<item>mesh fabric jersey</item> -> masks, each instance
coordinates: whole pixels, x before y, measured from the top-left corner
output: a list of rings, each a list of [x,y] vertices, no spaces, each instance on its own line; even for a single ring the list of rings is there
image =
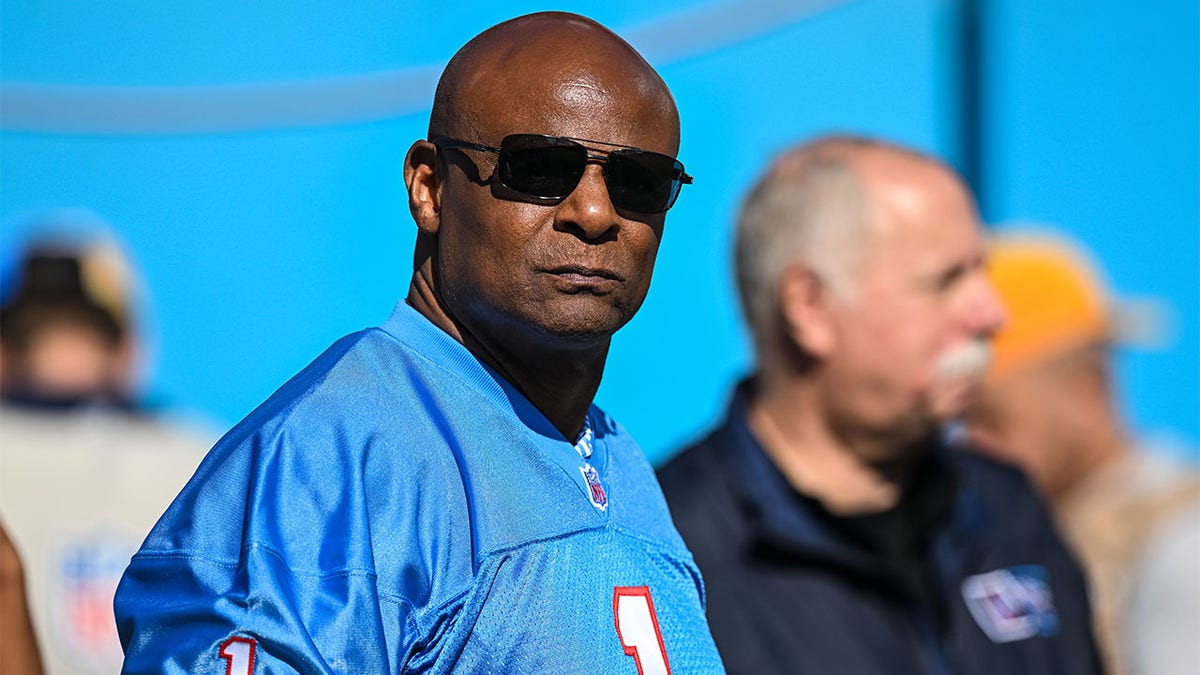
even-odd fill
[[[592,453],[586,459],[515,389],[403,302],[384,326],[344,337],[220,440],[135,556],[118,589],[115,612],[126,652],[125,672],[589,673],[723,672],[705,622],[700,575],[672,524],[652,470],[629,435],[600,409],[591,407]]]

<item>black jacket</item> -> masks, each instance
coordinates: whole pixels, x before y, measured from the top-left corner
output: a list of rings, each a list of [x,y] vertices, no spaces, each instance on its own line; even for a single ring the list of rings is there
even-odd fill
[[[917,554],[909,562],[867,544],[872,540],[823,511],[819,504],[795,492],[768,459],[746,424],[744,396],[737,395],[724,424],[699,443],[684,450],[658,473],[677,527],[695,556],[707,587],[707,613],[713,635],[730,674],[898,675],[912,674],[1004,675],[1080,675],[1100,672],[1090,625],[1090,611],[1082,572],[1053,529],[1044,507],[1019,471],[967,452],[941,446],[930,453],[928,478],[908,492],[935,494],[904,523],[916,532]],[[887,534],[895,529],[887,521],[873,530]]]

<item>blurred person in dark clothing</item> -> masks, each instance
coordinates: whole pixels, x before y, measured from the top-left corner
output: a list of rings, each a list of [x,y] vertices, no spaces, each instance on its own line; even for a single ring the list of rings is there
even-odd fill
[[[987,340],[1003,320],[1002,308],[985,275],[983,242],[973,201],[958,176],[938,161],[902,147],[862,138],[830,137],[788,151],[770,167],[744,203],[736,235],[737,280],[756,351],[756,371],[736,389],[726,420],[704,440],[682,451],[658,475],[676,523],[703,573],[708,594],[707,615],[721,655],[732,673],[836,673],[1081,674],[1098,672],[1083,574],[1058,538],[1040,501],[1019,471],[958,450],[943,430],[973,400],[987,360]]]
[[[990,244],[988,272],[1008,311],[1009,321],[996,335],[995,352],[980,399],[967,419],[976,447],[1022,466],[1050,502],[1066,537],[1089,573],[1096,612],[1096,633],[1110,673],[1198,673],[1200,659],[1200,476],[1196,469],[1171,460],[1168,454],[1142,445],[1128,429],[1117,400],[1112,362],[1114,345],[1161,340],[1153,304],[1116,301],[1101,280],[1100,271],[1082,247],[1046,230],[1008,228]]]
[[[40,214],[27,224],[31,232],[17,250],[0,310],[0,511],[13,546],[21,555],[29,607],[47,673],[110,673],[119,671],[122,656],[111,607],[116,585],[133,552],[199,462],[211,441],[209,435],[143,407],[136,374],[138,326],[134,314],[138,293],[132,267],[113,236],[99,225],[94,215],[78,210],[60,210]]]

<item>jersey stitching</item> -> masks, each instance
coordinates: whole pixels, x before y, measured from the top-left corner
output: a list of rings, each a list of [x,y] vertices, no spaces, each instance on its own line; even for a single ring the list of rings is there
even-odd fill
[[[377,596],[380,600],[403,607],[405,622],[411,630],[413,635],[424,636],[425,630],[415,616],[418,612],[416,605],[401,595],[380,590],[377,583]]]
[[[607,522],[601,525],[573,530],[572,531],[529,540],[516,544],[500,548],[492,549],[481,552],[481,559],[500,556],[528,547],[571,537],[580,534],[598,532],[608,529],[618,534],[632,538],[663,552],[691,559],[690,553],[685,549],[667,544],[626,528]]]
[[[363,332],[378,332],[395,343],[403,347],[410,358],[421,361],[429,365],[431,369],[444,374],[468,389],[471,394],[478,396],[491,405],[497,405],[497,401],[493,400],[492,392],[486,391],[477,383],[469,381],[454,369],[447,368],[444,364],[432,359],[410,342],[380,327],[372,327]],[[588,489],[576,482],[574,474],[560,465],[559,468],[569,481],[581,495],[588,499]],[[491,380],[493,386],[498,388],[501,399],[505,395],[502,384]],[[565,438],[560,441],[574,448],[574,444]],[[595,406],[590,404],[588,413],[589,419]],[[597,407],[597,412],[603,414]],[[599,442],[597,437],[593,442]],[[483,372],[487,373],[486,367]]]
[[[687,549],[667,543],[649,536],[640,532],[628,529],[618,523],[611,526],[614,531],[649,545],[661,551],[677,555],[683,556],[690,559],[692,554]]]
[[[418,359],[430,365],[435,369],[440,372],[473,390],[477,391],[481,388],[476,383],[469,381],[455,370],[448,368],[443,364],[428,357],[419,349],[408,341],[379,327],[374,327],[367,330],[373,332],[378,332],[392,341],[404,347],[410,358]],[[500,393],[503,394],[503,388],[496,382],[495,386],[501,389]],[[563,442],[569,442],[564,438]]]
[[[451,613],[444,611],[470,594],[475,588],[479,576],[475,575],[463,589],[435,606],[427,607],[423,612],[417,609],[416,606],[403,597],[396,594],[379,592],[379,596],[389,601],[407,605],[411,611],[406,614],[406,621],[412,624],[416,638],[413,643],[420,643],[424,645],[423,649],[413,654],[415,656],[427,652],[436,642],[428,639],[427,628],[422,626],[425,615],[437,616]],[[400,673],[410,672],[406,662]],[[458,611],[454,612],[453,624],[457,622]],[[422,620],[418,622],[417,614]]]
[[[297,570],[288,565],[282,554],[265,544],[258,542],[247,542],[242,548],[243,552],[250,549],[261,550],[269,554],[283,564],[284,569],[292,576],[297,577],[319,579],[325,579],[343,576],[361,576],[378,580],[377,572],[373,570],[349,567],[332,570],[316,572]],[[184,559],[207,563],[211,565],[234,569],[239,567],[239,561],[221,560],[186,550],[170,551],[139,552],[133,556],[133,560],[157,560]]]
[[[419,360],[431,366],[433,370],[446,375],[494,405],[497,403],[493,398],[492,394],[498,394],[502,401],[506,396],[504,387],[491,376],[487,368],[480,363],[480,368],[494,387],[496,391],[487,391],[476,382],[472,382],[454,369],[446,367],[444,363],[433,360],[414,344],[380,327],[374,327],[366,330],[376,331],[392,341],[405,348],[409,357],[415,360]],[[563,437],[561,442],[573,446],[572,442]],[[537,408],[530,403],[531,407]]]

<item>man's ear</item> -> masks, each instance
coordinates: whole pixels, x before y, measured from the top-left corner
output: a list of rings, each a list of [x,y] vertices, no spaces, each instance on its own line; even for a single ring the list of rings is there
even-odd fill
[[[832,351],[836,341],[836,332],[831,311],[831,290],[818,274],[806,265],[797,262],[787,266],[780,278],[778,287],[779,307],[787,337],[804,353],[819,359]]]
[[[404,178],[409,197],[410,211],[421,233],[431,235],[437,233],[440,225],[440,209],[442,177],[439,171],[438,150],[432,143],[424,140],[417,140],[410,148],[405,159],[404,170]]]

